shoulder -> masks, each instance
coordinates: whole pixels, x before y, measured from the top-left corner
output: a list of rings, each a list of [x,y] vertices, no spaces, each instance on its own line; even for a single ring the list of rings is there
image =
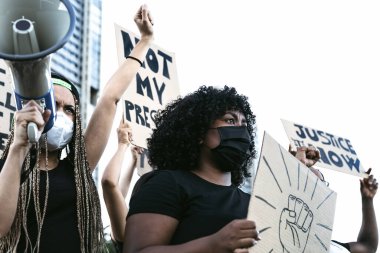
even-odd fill
[[[332,240],[330,244],[330,248],[329,253],[349,253],[349,244],[347,243],[343,243],[333,240]]]

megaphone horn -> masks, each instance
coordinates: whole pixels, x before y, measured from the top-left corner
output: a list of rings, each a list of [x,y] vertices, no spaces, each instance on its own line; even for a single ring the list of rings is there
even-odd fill
[[[74,9],[68,0],[1,0],[0,5],[0,30],[2,34],[0,41],[0,58],[4,59],[11,71],[16,102],[17,110],[21,110],[26,103],[31,100],[35,100],[42,107],[51,111],[50,117],[44,128],[44,132],[48,131],[54,124],[56,113],[55,103],[53,89],[51,81],[50,58],[50,54],[58,50],[68,41],[74,30],[75,20]],[[36,143],[40,137],[36,124],[29,121],[28,128],[28,137],[30,142]]]

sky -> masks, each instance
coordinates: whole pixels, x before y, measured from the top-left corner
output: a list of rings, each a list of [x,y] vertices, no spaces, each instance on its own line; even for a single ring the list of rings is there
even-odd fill
[[[154,19],[155,39],[154,43],[176,55],[177,71],[181,95],[194,91],[201,85],[234,86],[238,92],[248,96],[253,110],[257,117],[258,138],[259,144],[265,130],[279,143],[287,149],[289,143],[280,119],[284,119],[338,135],[350,140],[365,168],[373,168],[373,174],[380,180],[380,162],[378,158],[380,135],[380,123],[379,118],[380,100],[378,90],[380,79],[380,15],[380,2],[374,1],[345,0],[295,1],[272,0],[262,1],[240,0],[233,1],[221,0],[196,0],[188,1],[162,0],[158,1],[148,0],[107,0],[103,2],[102,53],[102,66],[101,77],[103,85],[118,67],[114,23],[138,34],[138,30],[133,21],[133,16],[140,5],[145,3],[149,6]],[[361,223],[361,205],[359,185],[359,178],[341,173],[321,169],[331,188],[338,193],[332,239],[344,242],[356,240]],[[110,141],[99,167],[104,166],[115,150],[116,135],[114,131]],[[379,220],[380,214],[379,196],[375,197],[376,212]]]

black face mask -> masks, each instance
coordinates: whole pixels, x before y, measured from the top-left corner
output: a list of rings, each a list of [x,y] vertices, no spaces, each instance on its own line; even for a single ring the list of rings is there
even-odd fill
[[[247,127],[243,126],[239,127],[233,126],[217,127],[220,137],[220,144],[215,148],[211,149],[213,160],[221,171],[230,172],[235,170],[239,170],[248,157],[248,152],[250,145],[250,136]]]

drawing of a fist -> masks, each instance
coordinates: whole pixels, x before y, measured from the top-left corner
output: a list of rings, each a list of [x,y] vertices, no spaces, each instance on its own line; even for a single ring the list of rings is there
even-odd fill
[[[311,225],[313,220],[313,213],[309,209],[308,205],[302,200],[292,195],[289,195],[288,202],[288,208],[283,209],[280,217],[279,230],[280,241],[283,248],[283,252],[293,253],[298,252],[304,252],[306,247]]]

